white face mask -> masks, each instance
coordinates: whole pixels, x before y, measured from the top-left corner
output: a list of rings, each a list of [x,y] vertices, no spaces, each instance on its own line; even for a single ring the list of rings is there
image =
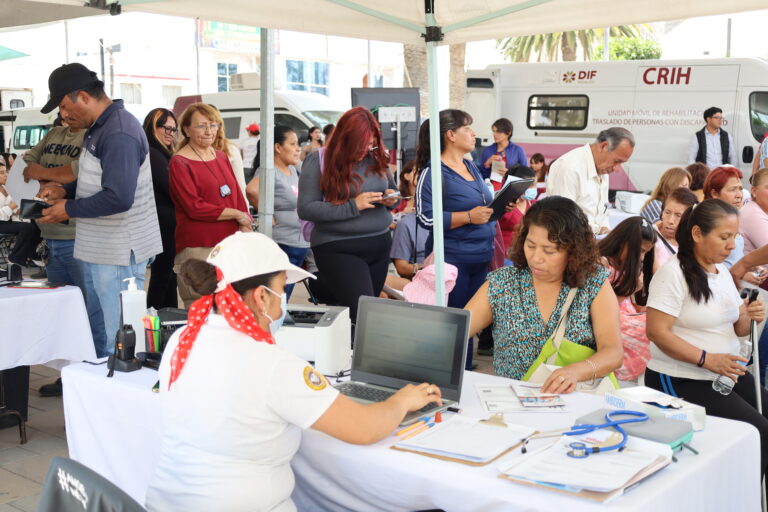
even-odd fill
[[[287,314],[287,295],[284,291],[282,294],[278,294],[265,285],[264,287],[265,289],[276,296],[280,297],[281,301],[281,309],[282,311],[281,316],[276,319],[272,319],[272,318],[264,309],[263,313],[270,321],[269,328],[272,335],[276,333],[283,324],[284,321]]]

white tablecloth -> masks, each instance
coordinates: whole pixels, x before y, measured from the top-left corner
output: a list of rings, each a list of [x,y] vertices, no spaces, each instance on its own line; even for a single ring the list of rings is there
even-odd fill
[[[759,436],[756,429],[745,423],[709,417],[706,429],[695,434],[692,445],[702,453],[697,456],[687,451],[678,455],[679,461],[613,502],[603,505],[497,479],[497,462],[485,467],[473,467],[390,450],[391,438],[372,446],[357,446],[346,444],[314,430],[305,431],[301,447],[292,464],[296,477],[296,488],[292,497],[300,510],[375,510],[398,511],[439,508],[449,511],[596,511],[612,510],[652,512],[698,510],[727,510],[750,511],[759,510]],[[146,369],[128,374],[116,374],[112,380],[106,378],[106,368],[76,363],[62,371],[67,434],[70,456],[102,474],[142,503],[156,460],[160,442],[159,397],[150,390],[157,378],[156,372]],[[600,397],[575,393],[566,398],[571,412],[558,414],[507,414],[506,421],[534,426],[544,430],[572,425],[574,419],[602,406]],[[474,389],[474,383],[495,384],[506,382],[497,377],[467,372],[461,406],[465,415],[483,416]],[[500,461],[519,455],[510,453]],[[200,414],[205,414],[205,404],[201,404]]]
[[[607,212],[609,216],[609,225],[611,229],[615,229],[621,222],[627,218],[640,215],[639,214],[629,213],[623,211],[615,208],[608,208]]]
[[[59,368],[69,361],[94,360],[96,356],[86,309],[80,289],[72,285],[54,289],[36,289],[0,288],[0,362],[0,370],[23,365],[45,364]]]

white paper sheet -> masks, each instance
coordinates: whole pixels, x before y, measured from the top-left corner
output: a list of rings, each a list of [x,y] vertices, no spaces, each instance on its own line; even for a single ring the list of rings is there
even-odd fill
[[[511,386],[507,385],[500,386],[496,385],[476,385],[476,391],[484,411],[491,414],[500,413],[529,412],[547,412],[551,413],[564,412],[568,411],[567,405],[562,406],[524,407],[515,393]]]
[[[491,459],[517,444],[534,432],[533,428],[518,425],[508,424],[506,428],[481,423],[475,418],[454,415],[440,424],[410,439],[396,444],[397,447],[478,462],[483,462]]]
[[[656,460],[659,454],[656,450],[640,451],[631,450],[603,452],[590,455],[585,458],[574,458],[566,455],[571,449],[569,445],[579,439],[564,436],[554,446],[541,452],[519,457],[509,466],[502,468],[502,472],[512,477],[529,481],[556,484],[572,489],[583,489],[606,492],[620,488],[636,474]],[[604,436],[597,431],[588,435],[594,440],[602,440]]]

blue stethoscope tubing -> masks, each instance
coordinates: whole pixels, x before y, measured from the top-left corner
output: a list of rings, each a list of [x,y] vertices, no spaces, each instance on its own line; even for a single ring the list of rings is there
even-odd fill
[[[569,457],[578,458],[584,458],[591,454],[595,453],[611,451],[622,451],[628,442],[628,435],[621,425],[643,422],[648,420],[648,415],[642,412],[629,410],[615,410],[605,414],[606,423],[600,424],[585,424],[573,426],[569,431],[563,432],[563,435],[572,436],[584,435],[599,429],[614,428],[622,437],[621,441],[615,444],[604,447],[592,446],[588,446],[582,442],[574,442],[569,445],[571,449],[567,454]],[[614,416],[631,416],[630,418],[614,419]]]

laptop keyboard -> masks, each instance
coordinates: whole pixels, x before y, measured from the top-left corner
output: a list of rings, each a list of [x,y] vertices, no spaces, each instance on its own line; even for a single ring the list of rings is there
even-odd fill
[[[348,397],[371,401],[372,402],[383,402],[395,393],[393,392],[354,383],[347,382],[336,386],[340,393],[341,393]]]
[[[394,394],[394,392],[384,390],[372,387],[349,382],[345,382],[336,386],[340,393],[350,398],[354,398],[371,401],[375,403],[384,401]],[[431,402],[415,412],[422,413],[437,409],[437,403]]]

